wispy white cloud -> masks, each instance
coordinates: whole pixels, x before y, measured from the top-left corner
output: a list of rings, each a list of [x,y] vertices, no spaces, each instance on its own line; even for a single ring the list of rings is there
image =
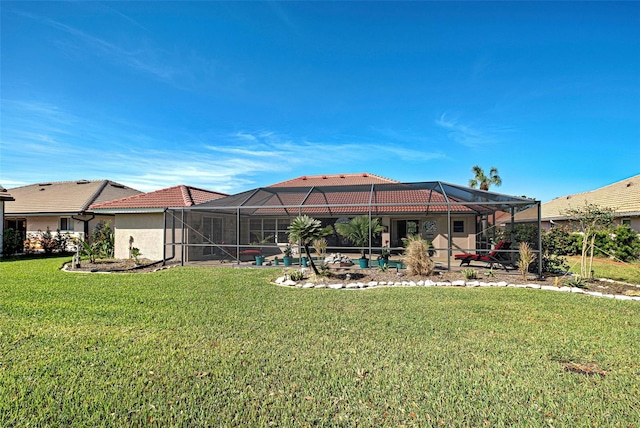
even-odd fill
[[[463,123],[457,119],[448,117],[445,112],[434,122],[440,127],[448,131],[448,137],[455,142],[470,148],[479,148],[492,145],[500,141],[500,135],[509,131],[507,128],[500,128],[487,126],[482,129]]]
[[[227,193],[234,193],[256,186],[267,185],[292,176],[333,171],[368,171],[371,165],[380,165],[381,159],[386,159],[385,164],[400,162],[406,167],[445,157],[440,151],[431,147],[429,141],[407,132],[384,131],[365,138],[340,135],[324,139],[292,136],[272,130],[250,130],[190,132],[179,133],[165,129],[149,128],[118,118],[94,119],[95,114],[85,111],[80,115],[53,104],[42,102],[2,100],[3,125],[0,146],[3,154],[0,181],[5,187],[14,184],[28,184],[39,181],[57,181],[81,179],[111,179],[144,191],[149,191],[178,184],[186,184]],[[182,145],[176,146],[175,141],[181,141]]]
[[[139,73],[151,76],[158,80],[184,90],[194,90],[214,86],[222,87],[239,81],[234,75],[226,75],[225,82],[216,84],[215,79],[221,79],[216,61],[200,55],[195,51],[175,48],[169,50],[160,47],[147,35],[148,31],[133,19],[109,7],[111,12],[135,24],[145,30],[144,34],[134,38],[120,39],[117,43],[57,20],[39,16],[27,12],[17,11],[23,16],[38,21],[72,37],[55,39],[53,43],[60,49],[70,55],[84,58],[88,56],[97,57],[106,62]]]
[[[0,149],[2,153],[0,173],[0,182],[5,186],[28,184],[42,180],[57,181],[85,178],[90,179],[107,178],[133,186],[140,184],[140,190],[152,190],[181,183],[197,185],[219,191],[232,190],[245,183],[244,175],[250,176],[256,172],[274,167],[271,161],[255,162],[245,159],[241,162],[236,159],[222,158],[204,150],[144,150],[144,147],[175,147],[157,130],[146,130],[109,121],[96,121],[67,112],[54,105],[41,102],[2,100],[3,125],[0,131]]]

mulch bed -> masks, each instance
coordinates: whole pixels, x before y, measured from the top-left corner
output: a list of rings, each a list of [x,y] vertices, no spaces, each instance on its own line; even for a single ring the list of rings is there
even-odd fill
[[[465,279],[461,272],[438,269],[429,277],[410,277],[403,268],[398,271],[394,268],[385,271],[375,268],[361,269],[354,265],[350,267],[332,267],[327,277],[314,278],[314,282],[323,282],[327,283],[338,282],[375,282],[416,281],[430,279],[437,282],[439,281],[448,282]],[[131,260],[108,259],[110,260],[98,260],[94,263],[83,260],[80,268],[71,269],[70,263],[65,264],[65,269],[69,271],[96,273],[149,273],[180,265],[175,262],[164,265],[160,262],[156,262],[146,259],[139,259],[138,264]],[[569,280],[570,276],[546,276],[540,279],[530,275],[525,280],[515,271],[506,272],[495,270],[489,275],[489,271],[478,270],[478,276],[477,281],[488,282],[499,282],[503,281],[512,284],[530,284],[563,286],[565,278]],[[593,280],[585,283],[585,290],[596,291],[606,294],[621,294],[631,296],[640,296],[640,286],[615,282]],[[279,276],[283,269],[273,266],[265,266],[259,268],[272,269],[275,277]],[[256,267],[251,264],[244,264],[240,267]]]

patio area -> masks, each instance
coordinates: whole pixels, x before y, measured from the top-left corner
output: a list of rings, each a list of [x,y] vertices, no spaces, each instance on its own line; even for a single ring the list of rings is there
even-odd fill
[[[260,188],[190,207],[165,211],[165,258],[179,259],[182,263],[217,263],[251,264],[255,255],[264,256],[263,266],[277,266],[274,260],[284,258],[283,248],[288,244],[288,228],[294,218],[305,214],[321,221],[323,227],[332,227],[358,216],[378,219],[384,230],[378,235],[370,232],[369,246],[357,248],[334,232],[327,237],[327,253],[348,254],[356,265],[359,251],[364,251],[373,266],[383,246],[391,251],[392,266],[404,249],[402,239],[416,234],[431,243],[435,261],[453,272],[459,263],[453,256],[463,253],[489,252],[496,233],[497,217],[510,219],[507,223],[513,229],[515,214],[528,208],[541,206],[539,201],[444,183],[432,182],[358,185]],[[293,244],[298,255],[302,251],[301,246]],[[508,250],[509,257],[518,251]],[[538,242],[540,237],[538,216]],[[474,268],[482,269],[483,263]]]

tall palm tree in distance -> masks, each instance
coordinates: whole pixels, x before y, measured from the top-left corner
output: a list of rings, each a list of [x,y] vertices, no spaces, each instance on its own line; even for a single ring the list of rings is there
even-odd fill
[[[497,168],[493,167],[490,169],[489,176],[485,175],[484,171],[479,165],[474,165],[471,170],[474,174],[474,178],[469,180],[469,187],[474,188],[479,187],[480,190],[488,191],[491,185],[499,186],[502,184],[502,180],[498,174]]]

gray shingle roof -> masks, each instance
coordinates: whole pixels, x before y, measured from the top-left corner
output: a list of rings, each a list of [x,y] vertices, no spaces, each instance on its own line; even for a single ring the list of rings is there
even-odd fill
[[[0,201],[13,201],[14,199],[10,193],[2,186],[0,184]]]
[[[556,220],[566,218],[565,212],[571,208],[579,208],[587,203],[609,208],[613,209],[615,215],[619,217],[636,216],[640,216],[640,175],[637,175],[594,190],[560,197],[552,200],[541,205],[541,216],[542,220]],[[516,214],[516,220],[524,221],[531,220],[536,218],[536,213],[532,210],[527,210],[520,213]]]
[[[88,211],[91,204],[103,202],[134,195],[142,192],[109,180],[79,180],[77,181],[55,182],[40,183],[9,189],[15,201],[5,202],[5,215],[11,215],[79,213]]]
[[[591,191],[560,197],[545,203],[541,206],[543,219],[551,219],[564,217],[564,212],[570,208],[578,208],[586,203],[598,205],[598,206],[611,208],[615,210],[616,215],[621,215],[640,214],[640,175],[637,175]]]

